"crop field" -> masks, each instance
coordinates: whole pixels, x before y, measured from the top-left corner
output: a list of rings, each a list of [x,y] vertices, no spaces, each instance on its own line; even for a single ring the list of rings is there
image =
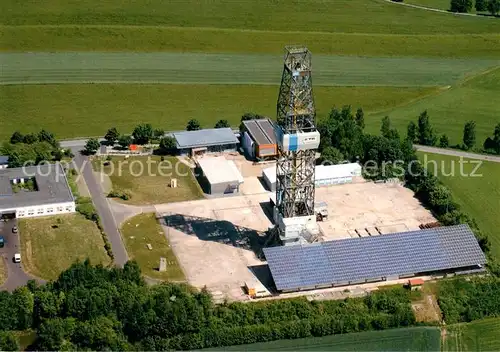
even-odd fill
[[[52,131],[59,138],[103,135],[108,128],[115,126],[123,133],[132,131],[138,123],[147,122],[165,130],[183,130],[190,118],[197,118],[204,127],[212,127],[218,119],[226,119],[234,126],[238,126],[242,114],[246,112],[255,112],[275,118],[279,86],[229,85],[159,85],[117,84],[66,84],[64,85],[22,85],[0,86],[0,140],[7,139],[16,129],[23,132],[38,131],[42,128]],[[355,108],[362,106],[366,112],[382,110],[437,92],[435,88],[357,87],[316,87],[314,91],[318,116],[325,116],[332,106],[350,104]]]
[[[395,127],[399,129],[401,133],[405,133],[409,121],[417,121],[419,114],[426,109],[430,116],[432,124],[436,132],[440,134],[444,133],[448,135],[451,145],[462,143],[464,123],[473,119],[476,123],[477,145],[481,147],[485,139],[493,134],[494,127],[500,120],[500,106],[498,99],[500,92],[500,67],[485,74],[480,75],[443,91],[439,94],[397,108],[371,115],[370,120],[380,121],[383,116],[389,115]],[[372,132],[378,132],[381,125],[373,125],[367,122],[367,125]]]
[[[41,3],[31,2],[29,6],[14,0],[3,1],[0,13],[0,48],[4,50],[34,51],[75,50],[181,51],[202,52],[279,53],[284,45],[292,43],[305,43],[316,53],[369,56],[421,56],[496,57],[500,55],[500,21],[421,10],[389,3],[383,0],[294,1],[291,5],[286,0],[202,1],[193,0],[179,1],[150,0],[147,6],[131,1],[104,1],[90,0],[85,2],[50,0]]]
[[[500,227],[500,217],[498,213],[500,202],[500,163],[490,162],[483,161],[477,171],[473,174],[476,164],[471,163],[469,159],[463,159],[463,171],[461,173],[460,158],[448,156],[425,153],[419,153],[419,158],[424,161],[424,165],[440,178],[440,180],[451,190],[454,200],[457,201],[465,212],[476,220],[480,229],[488,236],[491,243],[491,252],[496,258],[500,259],[500,234],[498,230]],[[435,165],[437,166],[437,173],[434,171]]]
[[[440,351],[440,330],[436,327],[419,327],[415,328],[397,329],[379,331],[375,331],[328,336],[317,338],[308,338],[292,340],[282,340],[264,343],[226,347],[222,350],[231,351]]]
[[[444,340],[443,351],[455,351],[459,352],[466,351],[496,351],[500,350],[500,337],[499,333],[500,329],[500,318],[488,318],[464,324],[459,324],[451,325],[447,327],[446,339]]]
[[[406,0],[405,3],[410,4],[441,10],[448,11],[450,7],[450,1],[448,0]]]
[[[280,55],[180,53],[93,53],[12,53],[0,54],[0,61],[5,66],[0,74],[0,82],[4,84],[45,83],[93,83],[98,82],[194,84],[267,84],[276,85],[280,82],[283,63]],[[449,85],[468,76],[476,74],[496,65],[500,65],[500,60],[397,58],[382,58],[315,55],[313,61],[315,87],[320,86],[400,86],[404,87]]]

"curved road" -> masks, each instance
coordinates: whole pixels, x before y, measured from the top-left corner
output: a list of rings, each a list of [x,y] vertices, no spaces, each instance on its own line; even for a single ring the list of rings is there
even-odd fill
[[[500,163],[500,156],[496,156],[492,155],[482,154],[467,152],[459,150],[449,149],[419,145],[414,145],[417,151],[426,152],[436,154],[446,155],[466,158],[480,160],[495,162]]]

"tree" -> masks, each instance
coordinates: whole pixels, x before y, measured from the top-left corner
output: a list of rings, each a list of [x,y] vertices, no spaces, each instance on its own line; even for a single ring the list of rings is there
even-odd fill
[[[229,128],[230,126],[228,121],[224,119],[222,119],[218,121],[217,122],[214,127],[214,128],[218,129],[216,128]]]
[[[382,120],[381,132],[383,137],[390,139],[399,139],[399,134],[396,129],[393,129],[392,126],[389,116],[385,116]]]
[[[437,137],[434,132],[430,123],[430,119],[428,114],[426,110],[420,114],[418,120],[418,140],[419,144],[424,145],[432,146],[436,144]]]
[[[28,134],[23,137],[23,143],[28,144],[32,144],[38,141],[38,136],[34,134],[30,133],[32,134]]]
[[[475,0],[475,8],[477,12],[487,11],[487,6],[488,0]]]
[[[160,140],[160,144],[159,149],[160,154],[170,154],[174,152],[177,146],[175,138],[171,136],[166,136]]]
[[[125,149],[129,147],[132,144],[133,140],[131,136],[127,135],[121,135],[118,139],[118,144],[119,144],[121,148]]]
[[[53,146],[54,148],[58,148],[59,146],[59,144],[55,137],[53,133],[50,132],[43,129],[38,133],[38,141],[41,142],[46,142]]]
[[[153,136],[153,129],[151,124],[141,124],[137,126],[136,127],[132,134],[135,143],[143,145],[149,143]]]
[[[355,115],[356,124],[362,129],[366,128],[365,127],[364,114],[364,112],[362,108],[358,108]]]
[[[192,119],[188,121],[186,128],[187,131],[191,131],[200,130],[201,128],[201,126],[198,120],[194,119]]]
[[[475,146],[476,138],[476,134],[475,130],[476,124],[474,121],[469,121],[465,124],[464,128],[463,137],[463,142],[466,148],[466,149],[470,149]]]
[[[242,121],[257,119],[265,119],[265,116],[264,116],[257,114],[249,112],[247,112],[242,115],[241,120]]]
[[[153,133],[154,138],[157,140],[159,140],[164,137],[165,133],[165,131],[161,129],[155,129]]]
[[[444,134],[440,137],[439,142],[439,147],[444,148],[448,148],[449,146],[449,140],[446,134]]]
[[[119,133],[115,127],[109,129],[108,130],[105,135],[104,138],[106,141],[107,145],[112,146],[114,145],[116,141],[119,137],[120,136]]]
[[[10,139],[10,143],[13,144],[19,143],[23,143],[24,139],[24,137],[20,132],[16,131],[12,134],[12,135]]]
[[[13,332],[9,331],[0,331],[0,351],[19,351],[20,349],[17,339]]]
[[[467,13],[472,10],[473,5],[473,1],[471,0],[451,0],[450,5],[450,11],[453,12],[463,13]]]
[[[95,154],[100,147],[100,144],[97,138],[91,138],[87,140],[87,141],[84,148],[84,152],[89,155]]]
[[[495,16],[497,16],[500,12],[500,0],[489,0],[487,4],[487,8],[490,13]]]
[[[333,147],[327,147],[321,152],[321,156],[319,160],[318,160],[320,164],[329,165],[334,165],[342,163],[344,160],[344,155],[337,149]]]
[[[412,143],[418,142],[417,141],[417,128],[416,124],[412,121],[410,121],[407,127],[407,134],[406,138]]]

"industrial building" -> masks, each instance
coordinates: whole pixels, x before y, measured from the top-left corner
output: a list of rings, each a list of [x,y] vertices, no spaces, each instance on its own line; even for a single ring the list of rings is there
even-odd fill
[[[188,131],[176,132],[172,134],[176,141],[178,151],[182,155],[187,155],[194,156],[209,153],[237,151],[238,140],[231,128],[220,128],[218,129],[205,129],[193,131]]]
[[[0,217],[16,217],[17,218],[43,216],[75,212],[75,200],[70,189],[65,173],[61,165],[57,164],[49,164],[19,168],[8,168],[0,170]]]
[[[221,195],[223,194],[238,193],[240,185],[244,182],[243,178],[233,160],[228,160],[221,156],[222,157],[206,157],[200,158],[197,162],[197,168],[196,173],[201,186],[207,194],[217,194]]]
[[[276,137],[273,124],[269,119],[257,119],[255,120],[251,120],[243,121],[243,133],[241,139],[241,144],[245,153],[249,158],[254,159],[263,160],[277,157],[277,150]]]
[[[452,226],[358,238],[347,239],[290,246],[265,248],[264,251],[277,291],[287,292],[385,281],[428,275],[441,275],[447,273],[466,274],[485,271],[486,258],[468,224]]]
[[[315,168],[315,187],[328,186],[338,184],[344,184],[353,182],[354,178],[361,176],[362,170],[361,166],[356,163],[348,163],[350,164],[328,165],[317,165]],[[270,191],[276,191],[276,168],[274,165],[273,167],[267,168],[262,171],[262,177],[264,182]]]

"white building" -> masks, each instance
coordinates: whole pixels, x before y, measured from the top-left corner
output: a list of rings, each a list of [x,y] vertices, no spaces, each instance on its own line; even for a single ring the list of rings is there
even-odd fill
[[[0,170],[0,216],[21,218],[51,215],[75,212],[75,200],[70,188],[64,170],[58,162],[57,164],[49,164],[19,168],[8,168]]]
[[[354,177],[361,176],[362,172],[362,169],[360,165],[356,163],[348,163],[350,164],[326,165],[319,165],[315,167],[315,186],[319,187],[332,185],[349,183],[353,182]],[[263,170],[262,175],[263,179],[269,190],[274,191],[276,190],[276,166],[271,167]]]
[[[199,174],[202,188],[209,194],[226,194],[239,192],[239,187],[244,181],[243,177],[235,164],[233,160],[227,160],[223,156],[219,157],[203,157],[197,161]]]

